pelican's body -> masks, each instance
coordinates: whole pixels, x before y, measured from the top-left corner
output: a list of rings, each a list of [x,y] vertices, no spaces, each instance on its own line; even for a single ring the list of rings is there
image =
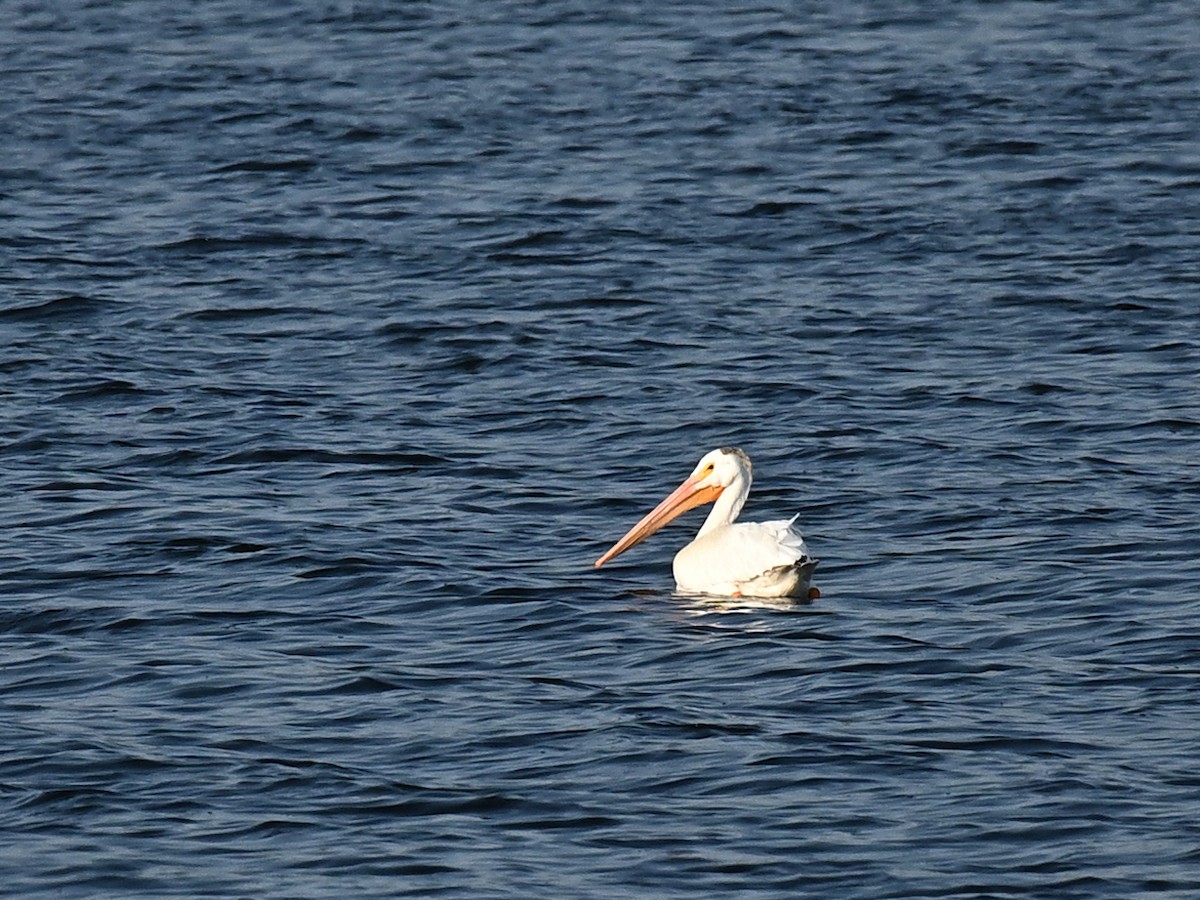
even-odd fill
[[[795,519],[753,523],[735,522],[748,496],[753,471],[747,455],[737,448],[722,448],[708,453],[685,482],[636,525],[594,564],[598,566],[642,541],[685,511],[712,501],[714,505],[695,539],[676,554],[672,569],[680,591],[730,596],[809,598],[812,573],[818,561],[809,557],[802,535],[793,528]]]

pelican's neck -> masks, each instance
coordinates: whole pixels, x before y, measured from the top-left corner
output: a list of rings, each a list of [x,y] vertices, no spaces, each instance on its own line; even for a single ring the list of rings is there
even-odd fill
[[[697,535],[698,538],[717,528],[732,524],[737,518],[747,499],[750,487],[750,476],[743,471],[739,471],[730,484],[722,491]]]

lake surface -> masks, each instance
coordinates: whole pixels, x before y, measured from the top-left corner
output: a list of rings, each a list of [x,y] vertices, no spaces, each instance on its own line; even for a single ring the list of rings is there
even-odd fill
[[[1192,2],[838,4],[342,2],[164,4],[17,3],[0,28],[0,778],[0,892],[13,896],[474,897],[1196,897],[1200,891],[1200,24]],[[800,516],[823,596],[810,604],[759,604],[675,595],[669,561],[702,521],[697,511],[598,572],[591,562],[683,478],[707,449],[740,445],[756,463],[748,520]]]

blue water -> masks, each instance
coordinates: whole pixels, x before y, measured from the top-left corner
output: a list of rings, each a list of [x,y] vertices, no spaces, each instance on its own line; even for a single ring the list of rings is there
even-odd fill
[[[1192,2],[679,3],[75,2],[11,4],[0,25],[0,864],[0,892],[13,896],[473,897],[1196,897],[1200,892],[1200,19]],[[800,516],[823,596],[813,604],[758,606],[674,595],[669,560],[702,520],[698,511],[596,572],[590,563],[687,474],[705,450],[740,445],[756,463],[747,519]]]

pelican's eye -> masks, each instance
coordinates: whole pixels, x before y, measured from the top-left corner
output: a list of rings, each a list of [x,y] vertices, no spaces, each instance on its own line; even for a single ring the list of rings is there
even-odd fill
[[[711,474],[715,468],[714,464],[710,462],[711,463],[707,464],[703,470],[703,473],[706,475]]]

